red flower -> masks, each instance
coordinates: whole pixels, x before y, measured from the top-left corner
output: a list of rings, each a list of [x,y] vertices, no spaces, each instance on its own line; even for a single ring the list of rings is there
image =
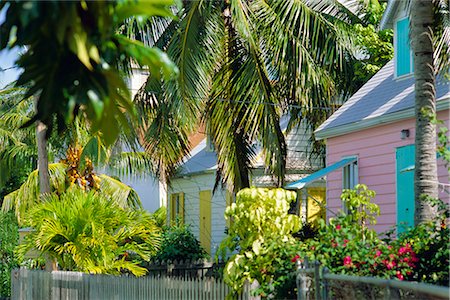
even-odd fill
[[[344,266],[347,267],[351,267],[352,265],[352,260],[350,256],[346,256],[343,261]]]
[[[395,261],[390,261],[385,264],[388,270],[389,270],[395,267],[396,265]]]
[[[341,225],[339,224],[336,225],[336,230],[340,230],[341,229]]]
[[[398,254],[400,255],[404,255],[403,254],[407,253],[407,248],[406,247],[402,247],[398,250]]]
[[[291,262],[295,263],[299,258],[300,260],[300,256],[297,254],[296,256],[291,259]]]
[[[396,275],[399,280],[404,280],[404,276],[402,275],[400,271],[397,271]]]
[[[344,239],[343,247],[346,247],[348,242],[350,241],[348,239]]]
[[[377,249],[375,255],[375,257],[379,257],[382,253],[383,252]]]

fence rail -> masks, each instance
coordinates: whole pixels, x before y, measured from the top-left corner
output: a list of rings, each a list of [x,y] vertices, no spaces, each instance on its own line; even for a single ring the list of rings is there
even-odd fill
[[[320,264],[316,262],[312,268],[308,263],[299,266],[297,273],[298,300],[310,300],[315,299],[319,300],[338,299],[344,300],[349,299],[410,299],[433,300],[450,299],[450,289],[447,287],[438,286],[424,283],[399,281],[372,277],[354,276],[335,274],[328,273],[326,268],[320,268]]]
[[[225,263],[221,262],[215,263],[207,261],[201,260],[194,261],[188,260],[184,261],[164,262],[151,262],[145,266],[148,271],[149,275],[158,277],[162,276],[201,277],[199,278],[208,277],[221,278],[221,269],[224,267]]]
[[[80,300],[91,299],[138,300],[142,299],[169,300],[175,299],[186,300],[214,300],[224,299],[232,290],[223,281],[212,278],[174,277],[164,276],[160,277],[148,276],[138,278],[130,276],[91,275],[86,273],[57,271],[51,272],[24,269],[12,270],[12,300],[34,300],[49,299]],[[242,294],[234,298],[241,300],[253,299],[250,295],[250,286],[246,286]]]

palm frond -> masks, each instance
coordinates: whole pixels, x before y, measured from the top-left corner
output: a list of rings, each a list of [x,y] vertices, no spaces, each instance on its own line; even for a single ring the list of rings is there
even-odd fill
[[[101,180],[100,183],[100,192],[106,195],[112,199],[116,203],[123,208],[131,207],[136,208],[142,208],[142,204],[140,200],[139,196],[136,191],[129,186],[122,182],[117,179],[111,177],[104,174],[99,175]]]

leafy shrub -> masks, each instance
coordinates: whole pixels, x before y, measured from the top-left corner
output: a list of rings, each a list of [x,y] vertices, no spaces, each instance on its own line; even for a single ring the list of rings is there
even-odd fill
[[[51,258],[56,259],[60,267],[65,270],[78,271],[90,273],[117,274],[124,272],[130,272],[138,277],[146,273],[146,269],[138,265],[143,261],[149,261],[157,252],[160,242],[160,236],[159,229],[150,215],[144,211],[130,210],[122,208],[115,202],[94,191],[86,192],[74,186],[60,196],[54,195],[47,195],[44,202],[35,206],[27,215],[27,221],[34,230],[25,238],[25,242],[18,246],[18,257],[22,261],[26,253],[32,249],[36,249],[43,254],[48,254]]]
[[[367,189],[366,185],[358,185],[352,190],[344,190],[341,197],[348,209],[348,214],[341,213],[338,217],[330,220],[328,226],[322,219],[318,236],[302,245],[302,256],[312,260],[318,260],[333,273],[338,273],[363,276],[376,276],[388,278],[396,278],[401,280],[412,278],[414,269],[418,261],[418,257],[411,245],[403,241],[398,241],[387,243],[381,240],[375,231],[368,228],[368,224],[375,224],[375,216],[379,214],[379,207],[370,201],[375,196],[374,192]]]
[[[18,231],[18,227],[16,219],[13,213],[5,213],[0,211],[0,297],[3,296],[9,297],[11,292],[10,288],[11,284],[11,279],[10,277],[12,269],[19,265],[14,257],[14,249],[17,245],[19,236]]]
[[[291,234],[300,230],[301,222],[298,216],[288,214],[290,203],[296,200],[296,192],[279,189],[250,188],[241,190],[237,195],[236,202],[227,208],[225,215],[227,219],[232,217],[233,221],[229,229],[228,235],[221,244],[221,252],[240,250],[237,254],[232,255],[224,268],[224,280],[236,291],[240,291],[246,281],[252,282],[256,279],[261,285],[255,292],[263,296],[269,296],[277,298],[290,297],[295,291],[295,282],[294,278],[295,264],[290,260],[298,251],[298,244]]]
[[[450,262],[450,231],[446,223],[450,215],[448,205],[439,200],[428,198],[423,200],[431,202],[431,206],[438,206],[438,213],[435,219],[429,222],[423,223],[416,226],[401,234],[398,239],[398,243],[411,245],[413,251],[417,254],[418,260],[411,276],[413,280],[435,284],[449,286],[450,276],[449,278]]]
[[[190,226],[178,223],[163,229],[161,246],[155,258],[156,260],[163,261],[197,260],[209,257],[206,252],[200,244],[200,243],[191,231]]]

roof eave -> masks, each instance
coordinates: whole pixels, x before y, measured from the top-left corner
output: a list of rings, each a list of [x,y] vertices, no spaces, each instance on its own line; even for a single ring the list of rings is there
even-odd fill
[[[398,6],[399,2],[398,0],[390,0],[388,3],[385,11],[380,22],[379,27],[380,30],[391,29],[393,28],[393,24],[392,20]]]
[[[339,126],[321,130],[315,132],[316,140],[321,140],[350,133],[353,132],[385,124],[393,123],[397,121],[406,119],[414,117],[414,107],[413,107],[400,111],[383,115],[369,119],[359,121]],[[436,111],[440,111],[450,109],[450,97],[439,99],[436,104]]]

